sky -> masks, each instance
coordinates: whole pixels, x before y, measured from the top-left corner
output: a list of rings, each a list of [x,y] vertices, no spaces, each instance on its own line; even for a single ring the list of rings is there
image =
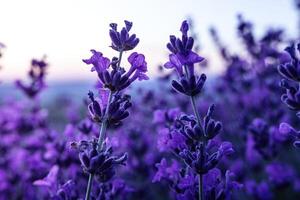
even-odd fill
[[[0,41],[6,45],[4,56],[0,61],[2,68],[0,72],[0,79],[5,82],[25,77],[31,58],[42,58],[45,54],[50,65],[48,72],[48,81],[89,80],[96,77],[81,60],[90,56],[89,49],[95,49],[102,52],[108,57],[115,57],[118,53],[109,48],[110,42],[108,31],[110,22],[117,22],[121,28],[124,19],[134,22],[132,31],[140,38],[140,43],[135,50],[146,55],[150,78],[157,75],[157,65],[166,62],[168,53],[165,46],[171,33],[179,35],[180,23],[189,16],[193,18],[196,31],[200,40],[201,48],[201,55],[207,58],[211,64],[209,72],[213,73],[222,71],[222,64],[218,58],[217,53],[207,29],[212,26],[216,26],[224,43],[238,52],[240,43],[236,36],[236,15],[241,12],[245,18],[255,22],[255,30],[258,35],[269,27],[285,27],[289,36],[296,35],[297,31],[298,15],[294,9],[292,0],[150,0],[38,0],[0,0]]]

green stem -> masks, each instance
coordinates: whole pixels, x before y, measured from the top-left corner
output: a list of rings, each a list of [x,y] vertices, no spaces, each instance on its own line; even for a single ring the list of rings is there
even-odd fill
[[[198,111],[196,107],[196,103],[195,96],[191,96],[190,98],[192,106],[193,111],[195,116],[196,116],[197,122],[201,129],[202,127],[203,129],[202,124],[200,118],[199,112]]]
[[[89,177],[87,188],[85,199],[85,200],[89,200],[90,198],[91,191],[93,179],[93,174],[90,174]]]
[[[98,141],[98,145],[97,150],[101,150],[103,147],[103,143],[105,138],[107,126],[107,122],[109,106],[112,100],[113,93],[110,90],[109,97],[109,98],[107,106],[105,110],[104,120],[103,121],[101,125]],[[93,174],[89,174],[89,178],[87,187],[85,200],[89,200],[90,199],[90,195],[92,186],[93,178]]]
[[[97,150],[102,150],[104,142],[104,140],[106,136],[106,131],[108,123],[107,124],[108,116],[109,106],[110,106],[112,99],[113,96],[113,92],[111,91],[110,90],[109,97],[106,109],[105,108],[105,113],[103,121],[101,125],[100,131],[98,139],[98,145]],[[92,185],[94,175],[93,174],[89,174],[88,184],[87,186],[85,200],[90,200],[90,196]],[[119,56],[119,61],[117,66],[120,67],[120,65],[122,57],[123,51],[120,51]]]
[[[107,124],[108,126],[107,122],[109,107],[111,103],[113,95],[113,94],[110,90],[108,101],[107,106],[105,110],[104,120],[101,125],[100,132],[98,140],[98,146],[97,150],[101,150],[103,148],[103,144],[106,134]]]
[[[119,58],[118,65],[116,66],[120,67],[122,57],[123,53],[123,51],[120,51],[119,54]]]

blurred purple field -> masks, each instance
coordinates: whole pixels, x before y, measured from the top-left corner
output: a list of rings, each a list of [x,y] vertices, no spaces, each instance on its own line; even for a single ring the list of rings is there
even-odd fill
[[[2,40],[0,44],[0,200],[38,200],[42,199],[61,200],[228,200],[273,200],[300,199],[300,61],[300,45],[299,36],[288,33],[285,27],[267,27],[262,34],[256,34],[256,22],[239,13],[236,18],[236,38],[240,51],[232,50],[217,27],[208,28],[209,33],[223,70],[218,73],[210,73],[210,69],[214,67],[212,60],[218,58],[202,55],[203,47],[195,27],[202,25],[194,22],[192,17],[178,22],[178,28],[165,37],[165,49],[167,53],[157,66],[150,65],[148,60],[157,59],[140,52],[139,46],[143,41],[143,35],[135,34],[136,23],[126,20],[122,23],[107,23],[107,41],[94,49],[86,49],[87,54],[79,57],[91,77],[87,80],[69,80],[66,67],[65,81],[48,81],[51,74],[51,57],[33,58],[28,65],[26,75],[13,81],[1,75],[7,67],[3,61],[10,47]],[[300,14],[300,1],[294,1],[294,13]],[[100,50],[108,46],[112,49],[110,54]],[[150,70],[158,72],[155,76],[149,74]]]

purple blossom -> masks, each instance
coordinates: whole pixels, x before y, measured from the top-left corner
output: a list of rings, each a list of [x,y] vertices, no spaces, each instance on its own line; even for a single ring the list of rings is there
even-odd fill
[[[120,156],[112,156],[113,150],[112,152],[112,148],[103,149],[100,151],[97,150],[97,142],[93,141],[90,145],[90,143],[86,141],[81,141],[79,145],[78,146],[79,151],[80,151],[79,155],[82,166],[84,171],[87,173],[95,175],[96,179],[100,182],[106,182],[112,178],[115,173],[115,166],[120,165],[124,165],[126,160],[127,160],[127,154],[124,154]]]
[[[133,23],[125,20],[125,27],[122,28],[120,32],[117,29],[117,24],[113,23],[110,24],[111,29],[109,30],[109,34],[112,42],[111,47],[115,50],[121,52],[131,50],[135,48],[139,42],[139,38],[137,38],[135,34],[130,35],[129,32],[131,30],[132,26]]]
[[[83,62],[89,65],[91,64],[94,66],[91,69],[91,71],[97,71],[95,72],[100,73],[108,69],[110,62],[109,58],[104,57],[102,53],[92,49],[91,51],[93,55],[88,59],[83,59]]]
[[[137,52],[133,52],[128,58],[128,62],[132,65],[131,66],[129,70],[126,75],[127,77],[131,77],[130,79],[130,82],[132,82],[137,79],[141,81],[142,80],[147,80],[150,78],[145,74],[147,71],[147,64],[145,60],[145,56],[142,54],[138,54]],[[133,74],[132,78],[131,76]]]

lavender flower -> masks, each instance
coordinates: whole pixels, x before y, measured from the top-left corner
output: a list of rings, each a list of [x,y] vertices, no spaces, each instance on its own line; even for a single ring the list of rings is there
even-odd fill
[[[45,56],[44,58],[40,60],[34,59],[31,62],[31,66],[29,71],[28,74],[30,81],[29,85],[26,85],[23,81],[19,80],[17,80],[15,84],[16,84],[17,88],[18,88],[29,98],[35,98],[45,87],[45,80],[44,82],[47,67],[48,65],[45,61]]]
[[[293,43],[292,45],[286,48],[285,51],[289,54],[291,61],[280,65],[279,64],[278,70],[281,75],[285,78],[292,81],[296,82],[300,82],[300,72],[299,67],[300,69],[299,62],[299,51],[300,45],[298,44],[296,48]]]
[[[97,141],[90,141],[92,142],[84,141],[79,141],[81,142],[77,145],[79,150],[79,155],[83,170],[87,173],[94,175],[98,181],[102,183],[107,181],[110,180],[115,173],[115,166],[120,165],[124,165],[127,158],[127,154],[123,154],[122,156],[112,156],[113,150],[112,152],[112,148],[101,149],[100,151],[96,149],[98,145]]]
[[[104,141],[106,137],[106,129],[112,126],[120,125],[122,121],[129,116],[128,108],[131,107],[130,96],[123,94],[123,90],[127,88],[136,80],[147,80],[148,78],[146,74],[147,70],[147,64],[145,60],[145,56],[136,52],[132,53],[128,58],[128,61],[131,65],[128,71],[126,72],[125,68],[121,67],[121,60],[123,52],[134,49],[140,40],[134,34],[130,36],[129,32],[132,26],[132,22],[125,21],[126,26],[119,33],[117,30],[117,24],[111,24],[110,35],[113,49],[119,52],[119,58],[113,57],[111,60],[103,56],[103,54],[94,50],[90,50],[93,54],[89,59],[85,59],[82,61],[89,65],[93,65],[91,71],[96,71],[99,79],[97,86],[100,91],[101,98],[101,102],[98,102],[91,91],[88,95],[91,101],[88,107],[91,116],[94,121],[101,124],[100,132],[97,143],[89,154],[82,154],[81,159],[85,171],[89,173],[89,178],[86,195],[86,200],[90,199],[93,178],[95,174],[97,179],[103,176],[104,180],[109,179],[114,175],[114,169],[111,167],[115,164],[122,164],[127,158],[126,154],[122,157],[117,158],[113,157],[110,157],[111,149],[106,151]],[[104,169],[100,168],[104,166]]]
[[[97,72],[98,76],[103,87],[108,89],[114,92],[120,91],[126,88],[133,82],[138,79],[139,80],[147,80],[149,79],[145,73],[147,72],[147,64],[145,58],[143,54],[139,54],[135,52],[128,57],[128,62],[132,65],[126,74],[125,68],[120,68],[120,61],[116,57],[111,61],[107,58],[103,57],[101,52],[98,52],[92,49],[93,56],[89,59],[82,60],[87,64],[92,64],[93,66],[91,70]],[[109,72],[108,70],[110,66],[113,69]]]
[[[214,110],[214,105],[210,106],[206,115],[202,121],[196,106],[195,98],[201,91],[207,77],[203,74],[199,77],[196,76],[194,72],[194,64],[202,61],[204,59],[196,53],[192,51],[194,41],[193,38],[188,36],[189,27],[186,21],[184,21],[181,26],[180,30],[182,33],[181,39],[177,38],[174,35],[170,36],[170,41],[167,45],[167,47],[171,52],[168,63],[164,64],[165,68],[175,68],[179,77],[180,83],[173,79],[172,84],[173,88],[179,92],[189,96],[195,116],[183,115],[178,119],[179,123],[172,128],[171,131],[177,130],[173,135],[182,134],[185,138],[185,145],[178,146],[172,145],[169,147],[174,148],[173,152],[179,156],[190,169],[199,176],[198,186],[199,190],[198,194],[200,200],[204,198],[205,193],[203,189],[203,175],[208,173],[211,170],[215,168],[223,156],[231,154],[233,150],[231,143],[225,142],[218,147],[211,141],[215,136],[219,134],[222,127],[221,123],[212,119],[212,115]],[[189,191],[187,195],[191,198],[194,192]],[[183,197],[179,199],[184,199],[187,197]],[[217,147],[216,151],[212,150]]]
[[[121,96],[120,94],[114,95],[113,99],[110,104],[110,106],[108,109],[107,115],[105,115],[105,113],[107,109],[107,102],[101,103],[101,104],[94,98],[94,94],[90,91],[89,93],[89,97],[91,101],[91,102],[88,107],[90,114],[92,118],[95,122],[101,123],[105,120],[107,121],[108,125],[119,125],[123,119],[124,119],[129,116],[129,112],[127,110],[131,105],[130,101],[130,97],[129,95],[125,95]]]
[[[135,48],[139,42],[139,38],[137,38],[135,34],[130,35],[129,32],[131,30],[133,23],[125,20],[125,25],[120,32],[117,29],[117,24],[115,23],[111,23],[110,25],[111,29],[109,30],[109,34],[112,42],[111,47],[115,50],[121,52],[131,50]]]
[[[297,139],[300,139],[300,132],[296,130],[290,125],[287,123],[281,123],[279,129],[280,133],[284,135],[286,137],[290,136]],[[295,140],[297,141],[293,141],[295,142],[293,143],[295,147],[300,148],[300,142],[299,140]]]
[[[297,116],[299,116],[300,106],[300,97],[299,99],[300,90],[299,86],[300,82],[300,71],[299,58],[300,44],[294,45],[296,44],[291,44],[290,46],[285,49],[285,51],[289,54],[290,58],[290,60],[280,65],[279,64],[278,70],[281,75],[285,78],[281,82],[281,86],[287,91],[281,97],[281,99],[287,106],[289,108],[292,110],[297,111]],[[280,130],[285,134],[286,133],[291,133],[291,135],[297,139],[299,139],[299,135],[294,133],[296,133],[296,131],[289,125],[285,124],[281,124]],[[293,146],[299,147],[300,141],[295,141]],[[298,84],[296,86],[292,85],[294,84]],[[287,82],[288,79],[291,83]]]
[[[173,35],[170,36],[170,41],[167,45],[167,48],[172,52],[169,56],[169,62],[165,63],[164,67],[170,69],[175,68],[180,79],[180,82],[173,80],[172,83],[173,88],[179,92],[185,94],[189,96],[195,96],[200,93],[206,79],[206,77],[203,73],[200,77],[194,76],[194,64],[205,60],[196,53],[192,51],[194,40],[193,38],[188,36],[188,32],[189,28],[187,21],[184,21],[181,26],[180,30],[182,33],[181,39],[177,38]],[[184,74],[184,70],[187,75],[186,77]]]

